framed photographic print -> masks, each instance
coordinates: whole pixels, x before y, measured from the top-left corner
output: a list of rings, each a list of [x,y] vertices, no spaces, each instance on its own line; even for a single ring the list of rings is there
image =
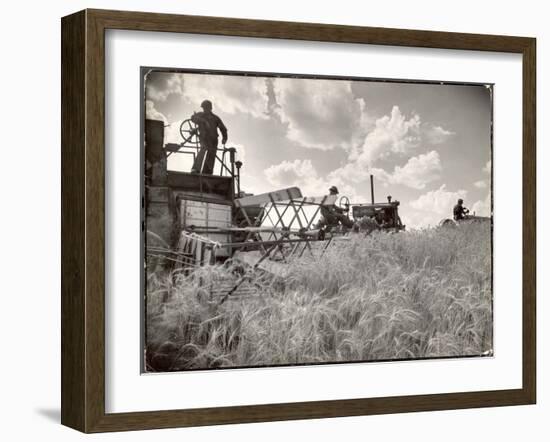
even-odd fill
[[[530,38],[93,10],[85,10],[62,19],[62,423],[85,432],[95,432],[528,404],[536,402],[535,302],[536,259],[535,154],[535,40]]]

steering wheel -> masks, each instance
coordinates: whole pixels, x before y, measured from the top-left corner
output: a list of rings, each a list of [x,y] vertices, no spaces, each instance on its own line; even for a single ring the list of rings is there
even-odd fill
[[[180,134],[183,139],[183,145],[190,144],[197,145],[199,141],[199,129],[197,124],[190,119],[186,119],[181,123],[180,128]]]
[[[344,195],[340,197],[336,205],[345,211],[349,211],[350,205],[351,205],[350,201],[348,197]]]

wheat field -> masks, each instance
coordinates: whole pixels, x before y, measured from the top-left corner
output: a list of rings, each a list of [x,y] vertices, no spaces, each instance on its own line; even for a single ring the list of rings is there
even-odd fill
[[[253,277],[251,283],[259,287],[258,294],[221,303],[211,295],[211,284],[233,275],[238,266],[230,261],[224,264],[203,267],[191,273],[159,272],[147,275],[145,365],[147,371],[174,371],[196,369],[346,362],[491,355],[493,346],[491,227],[490,222],[475,222],[454,227],[415,230],[394,234],[375,232],[366,237],[359,235],[342,242],[333,242],[322,257],[306,255],[288,265],[284,278]]]

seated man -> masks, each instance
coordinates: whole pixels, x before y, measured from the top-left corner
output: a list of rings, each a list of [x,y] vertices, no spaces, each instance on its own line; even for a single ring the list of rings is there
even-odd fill
[[[386,211],[380,210],[378,211],[377,211],[374,217],[374,219],[378,227],[378,228],[382,228],[386,227],[386,219],[385,212]]]
[[[394,225],[394,221],[393,214],[391,209],[385,209],[384,212],[384,227],[393,227]]]
[[[334,227],[340,224],[347,228],[352,228],[354,224],[344,212],[345,210],[333,204],[331,205],[322,205],[320,211],[322,216],[317,224],[317,228],[321,228],[325,226]],[[332,186],[329,190],[329,195],[337,195],[339,194],[338,190],[336,186]]]
[[[469,214],[469,210],[467,208],[463,207],[463,199],[458,199],[458,203],[454,206],[453,211],[453,217],[455,221],[457,221],[464,220],[466,215]]]

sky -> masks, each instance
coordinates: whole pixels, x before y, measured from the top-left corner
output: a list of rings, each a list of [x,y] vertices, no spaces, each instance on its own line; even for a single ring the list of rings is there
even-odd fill
[[[213,112],[221,118],[228,129],[228,147],[236,147],[238,159],[244,162],[241,171],[241,190],[256,194],[293,186],[299,187],[304,196],[327,195],[329,186],[336,185],[342,195],[348,196],[352,203],[370,203],[370,174],[374,175],[376,202],[384,202],[388,194],[401,202],[399,213],[404,224],[412,228],[420,228],[438,224],[442,219],[452,217],[452,209],[458,198],[463,198],[466,207],[478,215],[489,216],[491,208],[491,140],[492,90],[489,86],[432,83],[390,82],[356,79],[296,78],[252,75],[209,74],[155,70],[145,74],[145,117],[165,122],[165,143],[182,141],[179,131],[180,123],[201,110],[200,103],[207,98],[213,102]],[[168,166],[171,170],[190,171],[190,164],[185,155],[170,155]]]

